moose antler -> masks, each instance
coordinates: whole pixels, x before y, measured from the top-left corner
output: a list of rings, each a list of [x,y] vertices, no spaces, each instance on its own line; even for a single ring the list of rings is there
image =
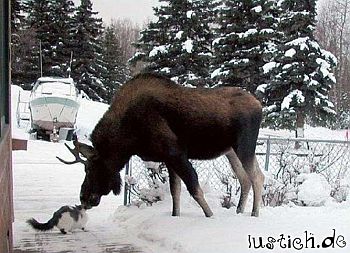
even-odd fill
[[[76,160],[72,161],[66,161],[61,158],[57,156],[56,157],[58,160],[65,164],[72,165],[70,164],[81,163],[86,164],[86,160],[84,160],[80,157],[79,150],[79,145],[77,141],[76,140],[72,143],[74,143],[74,149],[70,148],[65,142],[65,145],[71,153],[75,156]]]

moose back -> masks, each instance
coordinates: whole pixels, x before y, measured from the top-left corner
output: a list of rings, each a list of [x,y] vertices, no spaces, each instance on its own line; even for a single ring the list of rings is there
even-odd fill
[[[197,174],[188,159],[211,159],[225,154],[238,178],[241,185],[241,195],[237,209],[238,213],[243,213],[249,191],[253,187],[254,197],[252,216],[258,216],[264,177],[256,161],[255,150],[262,114],[261,104],[250,94],[239,88],[228,87],[211,89],[199,88],[195,89],[182,87],[167,78],[154,74],[139,74],[128,82],[116,93],[112,103],[91,134],[91,146],[74,141],[75,148],[70,150],[76,157],[75,161],[66,163],[73,163],[80,162],[84,163],[86,175],[81,188],[80,201],[85,208],[90,208],[99,204],[102,195],[107,195],[111,190],[115,194],[120,194],[121,184],[120,172],[132,155],[137,155],[146,161],[164,162],[169,172],[170,188],[173,201],[172,215],[176,216],[180,215],[180,203],[181,179],[185,184],[189,193],[198,203],[207,217],[214,215],[206,202],[199,183]],[[80,154],[84,156],[86,160],[80,158]]]

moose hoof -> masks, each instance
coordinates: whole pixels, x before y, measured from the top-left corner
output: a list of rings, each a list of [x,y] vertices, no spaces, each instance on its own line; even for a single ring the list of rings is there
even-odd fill
[[[259,217],[259,211],[252,211],[251,216],[255,217]]]
[[[205,216],[209,218],[209,217],[213,216],[213,212],[211,211],[207,211],[206,213],[205,211]]]
[[[236,212],[237,214],[241,214],[245,212],[244,211],[243,208],[239,207],[237,207]]]

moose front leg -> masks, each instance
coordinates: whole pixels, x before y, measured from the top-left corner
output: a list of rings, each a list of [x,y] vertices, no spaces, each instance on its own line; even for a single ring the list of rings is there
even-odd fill
[[[198,180],[198,176],[191,164],[187,159],[182,156],[165,163],[169,169],[174,171],[184,182],[188,190],[191,195],[200,206],[202,209],[206,217],[212,217],[213,213],[210,208],[206,201],[202,190],[199,184]],[[177,208],[176,204],[178,200],[173,202],[175,208]],[[173,189],[175,193],[175,188],[173,188]],[[174,196],[173,199],[174,201]]]
[[[168,168],[170,185],[170,189],[172,197],[173,203],[173,207],[172,216],[180,216],[180,203],[181,185],[181,180],[180,178],[172,169]]]

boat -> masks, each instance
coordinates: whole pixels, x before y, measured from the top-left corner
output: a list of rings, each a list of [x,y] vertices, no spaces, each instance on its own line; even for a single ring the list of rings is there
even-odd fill
[[[40,136],[44,136],[57,135],[62,128],[74,129],[75,124],[78,111],[80,105],[79,100],[79,93],[75,86],[74,82],[72,78],[48,77],[41,77],[37,79],[30,94],[29,105],[30,111],[32,132],[36,132]]]

